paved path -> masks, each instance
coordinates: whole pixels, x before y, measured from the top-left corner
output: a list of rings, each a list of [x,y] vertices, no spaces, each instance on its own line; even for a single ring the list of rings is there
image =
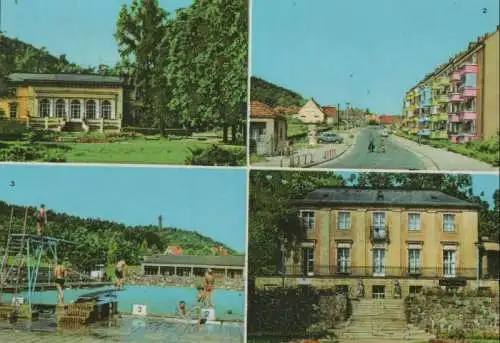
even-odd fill
[[[489,171],[498,172],[499,168],[463,155],[441,149],[434,148],[428,145],[422,144],[420,145],[413,141],[397,136],[391,136],[391,141],[395,144],[415,153],[424,161],[430,161],[434,166],[433,170],[460,171]]]
[[[406,149],[402,146],[391,140],[386,138],[386,152],[377,152],[369,153],[368,148],[370,136],[374,136],[376,147],[379,147],[381,138],[380,136],[381,130],[376,128],[364,128],[359,133],[355,145],[346,153],[337,159],[318,165],[319,168],[356,169],[396,169],[419,170],[429,169],[434,165],[427,161],[422,160],[418,155]]]

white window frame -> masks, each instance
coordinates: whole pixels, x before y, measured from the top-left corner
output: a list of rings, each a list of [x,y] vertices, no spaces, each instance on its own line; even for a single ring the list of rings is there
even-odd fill
[[[350,249],[351,248],[342,246],[343,247],[337,247],[337,271],[340,273],[348,273],[350,266],[350,262],[351,254]]]
[[[385,267],[386,249],[382,248],[374,248],[372,251],[373,276],[385,276]]]
[[[85,117],[89,119],[96,119],[97,113],[97,105],[95,100],[90,99],[85,102]]]
[[[300,217],[303,224],[306,228],[308,232],[313,232],[315,229],[316,222],[315,219],[315,211],[313,210],[300,210]],[[306,218],[304,215],[305,213],[310,214],[312,213],[312,217],[310,216],[307,217],[307,221]]]
[[[74,99],[70,101],[70,119],[81,119],[82,115],[81,110],[81,101],[76,99]]]
[[[420,231],[421,227],[421,214],[419,213],[408,213],[408,231]],[[412,222],[412,217],[418,219]]]
[[[314,255],[315,251],[314,247],[303,247],[302,250],[302,256],[303,260],[305,257],[305,261],[302,261],[303,265],[305,264],[305,271],[307,276],[314,276],[314,266],[315,262]]]
[[[352,225],[351,216],[351,212],[347,211],[340,211],[338,212],[337,221],[337,229],[339,230],[346,231],[351,229],[351,223]]]
[[[421,264],[421,249],[413,248],[408,248],[408,270],[410,274],[415,274],[420,272]]]
[[[42,118],[46,117],[50,117],[51,104],[49,99],[40,99],[39,104],[39,117],[43,117]]]
[[[446,232],[456,232],[456,214],[452,213],[446,213],[444,214],[443,215],[443,231]],[[448,225],[450,224],[448,220],[447,222],[447,218],[452,218],[452,225]]]
[[[62,118],[66,116],[66,102],[62,99],[57,99],[55,103],[55,116],[58,118]]]
[[[111,119],[112,117],[112,105],[111,101],[107,100],[103,100],[101,103],[101,117],[105,119]]]
[[[457,261],[457,251],[453,249],[443,249],[443,273],[445,278],[451,278],[456,277]],[[449,258],[446,258],[448,254]]]

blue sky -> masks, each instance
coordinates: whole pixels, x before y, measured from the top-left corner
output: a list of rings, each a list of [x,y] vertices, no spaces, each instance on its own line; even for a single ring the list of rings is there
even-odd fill
[[[484,195],[483,199],[489,202],[491,207],[493,204],[493,194],[495,190],[500,189],[500,181],[498,175],[492,174],[472,174],[472,180],[473,192],[475,195],[479,195],[484,191]],[[346,179],[351,175],[358,173],[346,172],[340,172],[339,175]]]
[[[196,231],[220,241],[241,252],[245,252],[246,210],[247,196],[246,170],[222,169],[179,168],[104,167],[42,166],[38,165],[0,165],[0,200],[20,205],[37,206],[43,202],[51,210],[85,217],[100,218],[132,225],[140,225],[157,224],[157,217],[162,214],[164,226],[171,226]],[[16,186],[10,187],[10,181],[15,181]]]
[[[296,91],[307,97],[314,97],[321,105],[335,105],[340,102],[343,108],[348,101],[355,107],[367,108],[376,113],[401,113],[403,93],[452,55],[467,47],[468,43],[484,33],[494,31],[499,21],[499,0],[493,0],[268,0],[253,0],[252,37],[252,74]],[[488,14],[482,14],[482,8],[488,8]]]
[[[132,0],[18,0],[17,6],[14,0],[1,0],[3,13],[2,28],[7,36],[17,38],[36,47],[45,47],[54,55],[66,54],[69,61],[85,66],[96,66],[102,63],[112,65],[119,61],[119,57],[117,45],[113,36],[116,30],[116,24],[121,4],[131,4]],[[192,2],[191,0],[159,0],[161,6],[169,12],[174,14],[176,9],[188,7]]]

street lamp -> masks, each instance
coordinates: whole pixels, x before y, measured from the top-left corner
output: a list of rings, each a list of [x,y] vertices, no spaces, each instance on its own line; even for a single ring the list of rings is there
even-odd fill
[[[280,272],[282,276],[282,287],[284,290],[285,286],[286,263],[286,253],[285,242],[286,238],[284,229],[283,231],[282,229],[281,248],[281,268]],[[269,182],[273,179],[273,175],[269,174],[268,173],[265,177],[268,182]],[[285,185],[287,184],[287,180],[283,179],[279,179],[280,184]],[[275,190],[274,188],[273,190],[273,185],[271,182],[271,187],[274,194]]]

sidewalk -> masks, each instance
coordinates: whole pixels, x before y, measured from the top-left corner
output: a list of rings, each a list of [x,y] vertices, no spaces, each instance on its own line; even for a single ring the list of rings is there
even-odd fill
[[[356,143],[358,132],[357,130],[353,132],[354,134],[354,138],[348,138],[348,134],[344,132],[338,133],[344,139],[344,143],[340,144],[322,144],[313,148],[305,148],[297,150],[292,156],[279,156],[267,157],[265,161],[251,164],[254,166],[273,168],[281,168],[300,167],[305,168],[314,166],[337,158],[350,149]]]
[[[419,145],[418,143],[399,136],[391,136],[390,139],[393,144],[397,144],[420,157],[426,166],[426,169],[431,170],[462,171],[494,171],[498,172],[499,169],[488,164],[456,153],[441,149],[437,149],[424,144]]]

